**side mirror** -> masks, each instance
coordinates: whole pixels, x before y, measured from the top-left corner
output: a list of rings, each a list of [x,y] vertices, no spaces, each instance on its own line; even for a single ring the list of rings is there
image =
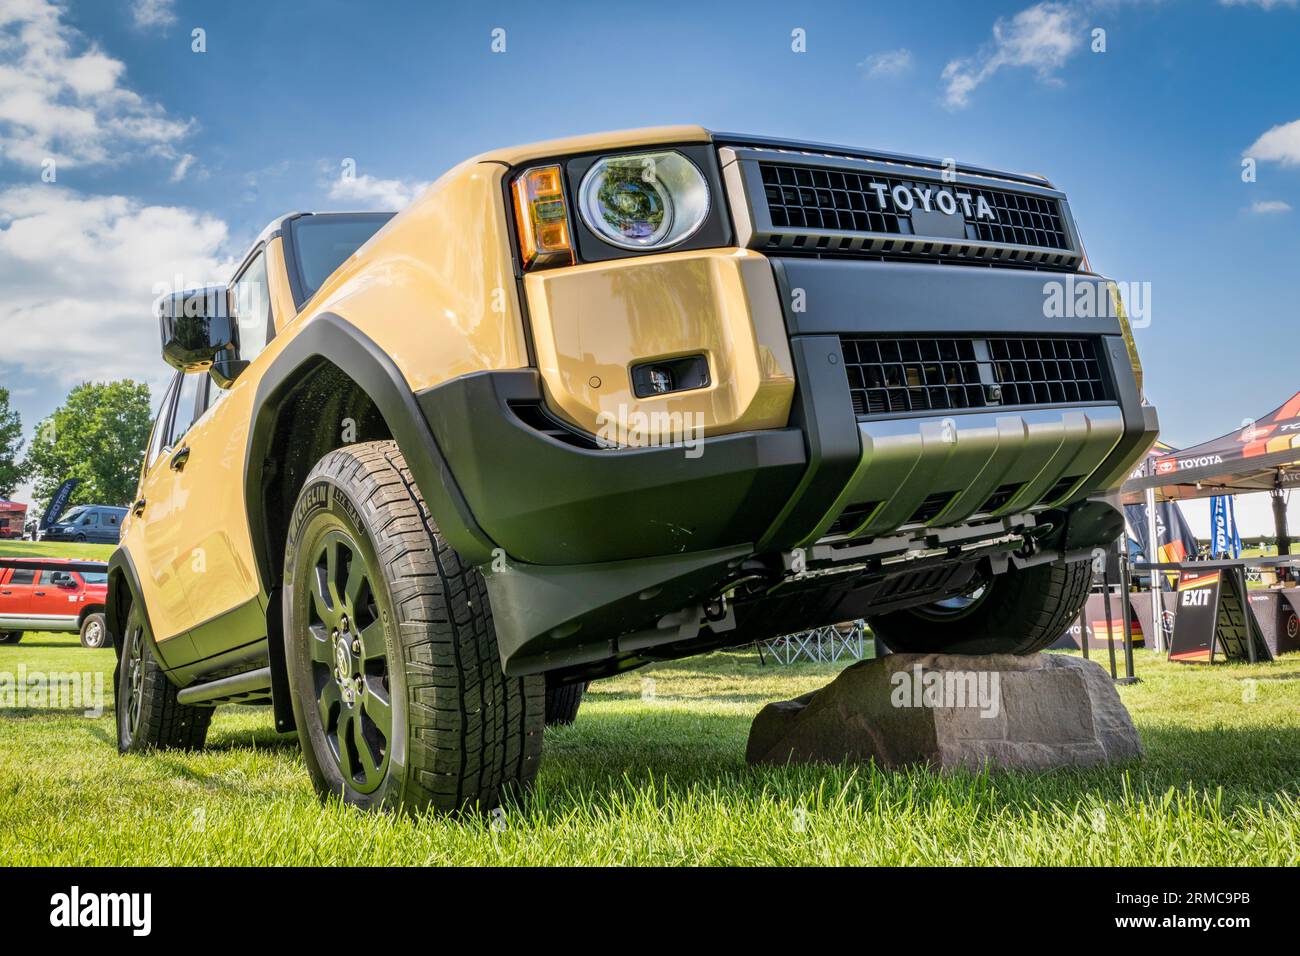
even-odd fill
[[[227,290],[224,286],[210,286],[163,297],[158,308],[163,359],[171,366],[186,373],[209,370],[219,387],[227,388],[247,364],[236,359],[238,345],[237,326],[230,308]]]

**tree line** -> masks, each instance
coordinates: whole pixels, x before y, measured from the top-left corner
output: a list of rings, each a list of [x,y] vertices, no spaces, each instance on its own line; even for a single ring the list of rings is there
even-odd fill
[[[65,478],[81,479],[69,503],[128,506],[134,495],[152,425],[150,389],[146,384],[128,379],[110,382],[84,383],[73,388],[63,403],[39,423],[24,451],[21,417],[11,406],[9,390],[0,385],[0,497],[11,498],[19,485],[30,480],[34,489],[35,504],[48,502]]]

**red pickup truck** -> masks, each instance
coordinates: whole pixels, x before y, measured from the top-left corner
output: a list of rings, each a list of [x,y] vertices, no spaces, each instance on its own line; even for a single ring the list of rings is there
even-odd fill
[[[0,644],[16,644],[25,631],[52,631],[79,632],[82,646],[94,648],[110,646],[104,613],[106,597],[107,563],[61,559],[0,559]]]

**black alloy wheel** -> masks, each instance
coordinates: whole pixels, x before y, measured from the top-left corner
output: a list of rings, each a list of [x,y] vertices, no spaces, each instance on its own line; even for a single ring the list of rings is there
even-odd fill
[[[392,753],[393,715],[384,629],[374,587],[376,576],[361,548],[341,523],[335,523],[316,540],[311,559],[302,566],[310,606],[307,610],[310,656],[317,709],[337,772],[359,793],[373,793],[383,782]]]

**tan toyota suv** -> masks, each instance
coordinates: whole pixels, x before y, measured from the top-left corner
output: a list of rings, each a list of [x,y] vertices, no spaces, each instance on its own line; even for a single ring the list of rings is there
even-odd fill
[[[1086,597],[1091,549],[1114,541],[1123,526],[1111,494],[1156,435],[1155,412],[1143,403],[1136,350],[1114,286],[1090,270],[1065,197],[1044,179],[867,150],[717,133],[689,125],[582,137],[489,152],[451,169],[400,214],[289,214],[266,227],[227,286],[168,296],[159,305],[164,357],[177,369],[147,451],[138,493],[109,571],[108,627],[116,639],[119,748],[201,746],[216,704],[270,701],[278,728],[298,733],[316,789],[366,807],[486,808],[536,775],[546,720],[572,720],[585,682],[646,664],[860,617],[894,650],[1028,653],[1054,640]],[[1043,305],[1067,283],[1108,307],[1059,315]]]

